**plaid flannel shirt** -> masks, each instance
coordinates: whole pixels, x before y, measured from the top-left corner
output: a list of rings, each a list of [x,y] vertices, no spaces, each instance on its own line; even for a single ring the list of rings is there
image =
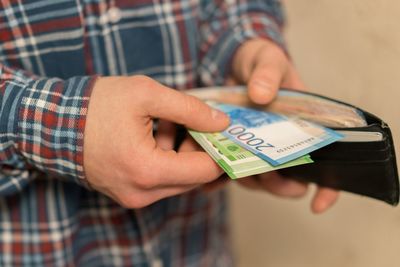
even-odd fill
[[[85,177],[82,164],[84,126],[90,95],[96,76],[145,74],[170,87],[180,89],[223,83],[232,56],[239,45],[248,39],[257,37],[268,38],[282,45],[280,32],[282,17],[278,0],[135,0],[0,0],[0,167],[0,266],[231,266],[225,217],[226,209],[223,192],[206,193],[198,189],[183,195],[169,198],[139,210],[125,209],[103,195],[85,188]]]

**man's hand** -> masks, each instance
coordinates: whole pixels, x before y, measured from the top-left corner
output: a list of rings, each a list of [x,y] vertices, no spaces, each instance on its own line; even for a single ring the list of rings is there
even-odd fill
[[[234,57],[233,61],[232,76],[228,82],[232,83],[247,84],[249,97],[254,102],[258,104],[266,104],[273,100],[281,86],[294,89],[304,90],[305,86],[292,64],[288,59],[283,50],[272,42],[264,39],[254,39],[246,42],[240,47]],[[273,172],[238,180],[239,183],[249,188],[266,190],[276,195],[287,197],[299,197],[304,195],[307,190],[307,185],[299,182],[281,177],[277,172]],[[335,203],[338,196],[338,192],[334,190],[326,188],[319,188],[312,201],[311,207],[313,212],[320,213],[326,210]]]
[[[222,174],[222,170],[218,166],[205,152],[185,150],[177,152],[163,145],[158,145],[153,136],[153,119],[158,118],[174,122],[199,131],[221,131],[229,125],[229,119],[225,114],[211,108],[199,100],[163,86],[148,77],[140,76],[120,77],[99,78],[93,89],[89,107],[85,129],[84,144],[84,166],[87,179],[93,188],[109,196],[124,206],[130,208],[140,208],[166,197],[182,193],[214,180]],[[188,146],[184,143],[182,147]]]

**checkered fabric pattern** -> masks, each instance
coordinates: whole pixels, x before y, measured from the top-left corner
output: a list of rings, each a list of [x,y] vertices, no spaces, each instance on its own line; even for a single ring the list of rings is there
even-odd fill
[[[0,266],[232,266],[227,235],[225,195],[223,191],[208,193],[198,189],[183,195],[169,198],[142,209],[132,210],[123,208],[105,196],[87,189],[82,165],[84,127],[91,90],[98,75],[106,76],[143,74],[151,77],[166,85],[179,90],[200,86],[222,84],[229,71],[230,60],[238,46],[246,40],[258,37],[271,39],[283,47],[283,41],[280,32],[283,20],[279,0],[34,0],[0,0],[0,238]]]

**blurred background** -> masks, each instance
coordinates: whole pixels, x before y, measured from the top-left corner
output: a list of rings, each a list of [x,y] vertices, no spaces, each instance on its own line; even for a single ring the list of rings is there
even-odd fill
[[[348,102],[374,113],[385,120],[391,127],[394,136],[398,159],[400,155],[400,1],[394,0],[375,1],[369,0],[334,1],[330,0],[294,0],[285,2],[288,24],[286,30],[286,36],[294,62],[311,91],[319,93]],[[239,267],[323,266],[360,267],[391,266],[400,266],[400,207],[395,208],[383,203],[347,193],[342,193],[338,203],[324,215],[313,215],[310,211],[309,205],[314,188],[301,200],[280,199],[266,194],[253,192],[232,185],[230,197],[234,247]]]

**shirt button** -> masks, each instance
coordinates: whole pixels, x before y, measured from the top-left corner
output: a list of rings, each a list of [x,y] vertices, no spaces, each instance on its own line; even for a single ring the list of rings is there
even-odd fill
[[[116,23],[120,21],[121,17],[121,10],[119,8],[113,7],[109,9],[107,13],[108,13],[108,17],[110,22],[112,23]]]

